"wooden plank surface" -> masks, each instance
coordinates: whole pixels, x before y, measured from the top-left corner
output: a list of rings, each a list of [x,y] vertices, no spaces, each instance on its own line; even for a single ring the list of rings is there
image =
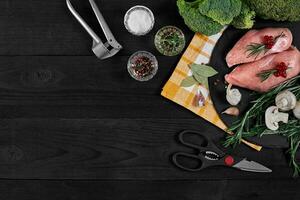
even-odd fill
[[[178,182],[170,181],[75,181],[71,180],[59,181],[36,180],[26,181],[22,180],[0,181],[0,190],[2,199],[13,200],[21,198],[26,200],[55,199],[65,199],[84,200],[88,199],[95,200],[109,200],[113,199],[126,200],[130,199],[161,200],[179,199],[190,200],[208,199],[219,200],[230,200],[253,199],[267,200],[272,199],[282,199],[297,200],[299,196],[299,190],[297,184],[300,181],[291,181],[286,178],[281,180],[263,180],[259,183],[254,180],[243,181],[239,180],[200,181],[182,181]],[[284,184],[284,189],[282,189]]]
[[[91,50],[92,40],[71,14],[66,7],[65,0],[57,0],[45,2],[41,1],[31,0],[21,3],[18,0],[0,1],[0,7],[5,9],[0,15],[0,39],[0,55],[60,55],[58,56],[66,55],[70,56],[75,55],[92,55]],[[140,49],[156,52],[153,42],[155,32],[164,25],[174,24],[183,29],[188,36],[193,35],[187,29],[177,11],[176,5],[174,0],[155,1],[145,0],[132,0],[128,1],[114,0],[95,0],[116,38],[125,48],[117,55],[128,55]],[[123,19],[126,12],[130,7],[137,4],[141,4],[147,6],[152,9],[156,19],[154,28],[150,35],[140,37],[134,36],[127,32],[123,24]],[[72,0],[74,6],[83,17],[102,38],[103,35],[99,25],[87,1]]]
[[[1,0],[0,5],[0,174],[0,187],[1,199],[113,199],[241,199],[299,199],[300,195],[298,191],[299,181],[290,178],[292,173],[288,165],[284,149],[265,149],[259,153],[244,146],[238,148],[233,152],[261,162],[273,169],[273,174],[256,174],[221,168],[214,168],[198,173],[183,172],[171,164],[170,157],[175,151],[184,150],[175,140],[177,133],[184,129],[202,130],[206,135],[216,140],[223,139],[223,132],[183,108],[159,96],[162,87],[172,72],[180,57],[162,57],[154,48],[153,41],[156,31],[164,25],[175,25],[182,29],[189,41],[193,35],[186,27],[177,11],[175,0],[162,0],[158,1],[144,0],[96,0],[106,20],[118,40],[124,47],[114,58],[103,61],[97,60],[91,51],[91,39],[70,14],[63,0],[40,1],[34,0]],[[148,50],[157,56],[159,63],[159,71],[154,79],[145,83],[139,83],[130,78],[126,70],[127,59],[134,52],[139,50]],[[154,30],[148,36],[138,37],[130,35],[123,26],[123,17],[128,8],[137,4],[145,5],[152,9],[156,18]],[[75,7],[102,38],[103,36],[87,1],[72,0]]]
[[[221,131],[210,127],[205,123],[198,123],[198,120],[190,120],[132,119],[93,119],[86,120],[64,119],[54,120],[46,119],[40,120],[34,119],[1,120],[1,127],[0,163],[0,177],[4,178],[23,179],[37,178],[50,179],[121,179],[163,180],[204,179],[214,180],[227,179],[282,178],[291,176],[291,171],[286,163],[283,150],[264,150],[260,153],[252,151],[247,147],[242,147],[234,152],[240,155],[245,155],[249,158],[265,164],[273,169],[274,173],[266,174],[243,172],[222,167],[213,168],[197,173],[185,172],[174,167],[170,161],[170,156],[175,152],[181,150],[188,150],[177,143],[175,138],[179,130],[186,129],[200,130],[216,140],[220,140],[222,136]]]

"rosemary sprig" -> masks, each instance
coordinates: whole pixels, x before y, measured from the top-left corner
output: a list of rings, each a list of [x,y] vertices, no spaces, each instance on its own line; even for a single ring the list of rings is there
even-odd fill
[[[279,38],[284,37],[285,37],[285,35],[282,31],[281,34],[276,36],[274,39],[275,44]]]
[[[298,176],[300,172],[300,168],[298,163],[297,162],[296,157],[296,153],[299,147],[300,141],[300,121],[297,119],[292,119],[286,124],[281,124],[279,130],[275,131],[273,131],[266,129],[265,125],[257,125],[253,127],[250,131],[256,135],[260,137],[264,135],[277,134],[288,138],[290,145],[290,149],[286,152],[289,153],[291,159],[290,160],[290,164],[294,169],[294,176]],[[245,135],[242,137],[246,138],[252,135]]]
[[[300,167],[296,160],[296,153],[298,148],[300,144],[300,121],[291,119],[287,124],[281,124],[279,131],[271,131],[265,126],[264,121],[264,114],[266,109],[270,106],[274,104],[274,100],[276,96],[279,92],[287,89],[295,94],[298,100],[300,97],[300,86],[298,81],[300,80],[300,75],[285,82],[267,93],[263,94],[253,93],[252,97],[257,99],[251,102],[251,106],[249,109],[240,120],[235,121],[233,125],[227,130],[236,134],[226,136],[224,144],[226,147],[231,146],[235,146],[240,143],[242,138],[244,138],[256,136],[260,136],[268,134],[276,134],[281,135],[288,138],[290,144],[289,152],[291,159],[290,165],[294,168],[294,175],[297,176],[300,172]]]
[[[263,51],[264,53],[265,54],[269,49],[266,48],[264,44],[256,43],[252,43],[248,45],[247,44],[246,51],[246,52],[250,52],[249,53],[247,56],[247,58],[254,56],[255,56],[255,60]]]
[[[260,79],[262,83],[263,82],[266,80],[272,75],[276,72],[278,71],[276,69],[273,69],[269,70],[263,71],[257,74],[257,75]]]
[[[271,48],[273,46],[274,46],[279,38],[284,37],[285,37],[285,35],[282,31],[281,34],[278,35],[273,39],[271,47],[269,47],[268,49],[268,44],[262,43],[250,43],[246,48],[246,52],[248,52],[247,58],[254,56],[255,56],[255,61],[257,57],[262,53],[266,54]]]

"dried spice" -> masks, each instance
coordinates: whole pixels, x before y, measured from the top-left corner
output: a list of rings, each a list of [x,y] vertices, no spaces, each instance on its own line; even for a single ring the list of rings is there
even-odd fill
[[[132,63],[131,67],[133,71],[137,76],[137,77],[142,78],[147,76],[152,72],[154,68],[154,64],[153,63],[148,57],[144,56],[137,57],[134,63]]]
[[[192,75],[187,77],[181,81],[181,87],[189,87],[193,85],[198,83],[205,87],[207,89],[209,89],[208,78],[214,76],[218,73],[214,68],[207,65],[201,64],[196,64],[194,63],[188,66],[191,68]]]
[[[139,81],[147,81],[154,77],[154,76],[156,73],[158,68],[158,64],[157,60],[154,55],[148,52],[144,51],[139,51],[135,53],[129,58],[129,60],[127,66],[129,74],[135,79]]]

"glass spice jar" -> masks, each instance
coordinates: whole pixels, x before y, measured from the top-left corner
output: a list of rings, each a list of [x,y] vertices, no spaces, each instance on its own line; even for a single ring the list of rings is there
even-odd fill
[[[126,13],[124,17],[124,24],[126,29],[132,34],[138,36],[142,36],[148,34],[152,29],[154,25],[155,21],[154,15],[150,9],[144,6],[138,5],[129,9]]]
[[[156,33],[154,42],[157,49],[160,53],[166,56],[175,56],[181,53],[183,50],[185,46],[185,37],[182,31],[178,28],[174,26],[166,26],[162,28]]]
[[[152,54],[146,51],[138,51],[131,56],[128,61],[127,68],[129,73],[135,80],[142,81],[147,81],[153,78],[157,72],[158,68],[158,62],[155,56]]]

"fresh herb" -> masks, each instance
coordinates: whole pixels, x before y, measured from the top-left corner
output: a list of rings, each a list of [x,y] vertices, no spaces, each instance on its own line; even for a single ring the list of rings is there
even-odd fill
[[[287,72],[285,71],[289,68],[288,67],[284,62],[279,62],[281,63],[277,64],[275,68],[273,69],[263,71],[257,74],[257,75],[261,80],[261,82],[263,82],[268,79],[271,75],[274,75],[276,77],[281,77],[286,78],[287,76]]]
[[[276,69],[272,69],[270,70],[263,71],[257,74],[257,75],[260,79],[262,83],[263,82],[266,80],[272,75],[278,71]]]
[[[246,51],[249,52],[248,56],[247,56],[248,58],[254,56],[255,56],[255,60],[263,51],[264,53],[264,54],[270,49],[265,48],[265,45],[264,44],[256,43],[252,43],[248,45],[247,44]]]
[[[197,83],[198,83],[204,86],[208,89],[209,88],[208,79],[208,78],[213,76],[217,74],[218,72],[213,68],[207,65],[199,64],[194,64],[196,63],[189,65],[190,68],[192,72],[192,75],[187,77],[181,83],[181,87],[189,87]]]
[[[263,42],[261,43],[251,43],[246,47],[246,51],[248,54],[247,58],[254,56],[255,56],[255,60],[261,53],[265,54],[274,46],[279,38],[284,37],[285,37],[284,33],[282,31],[282,33],[278,35],[275,37],[267,35],[266,34],[263,38]]]
[[[294,170],[294,176],[298,175],[300,171],[300,167],[296,160],[296,153],[300,143],[300,121],[293,117],[289,120],[287,124],[282,124],[278,131],[271,131],[265,126],[264,119],[265,110],[269,107],[274,104],[274,99],[278,93],[284,90],[288,90],[294,93],[298,100],[300,97],[300,84],[299,86],[300,75],[287,81],[270,91],[264,94],[260,94],[256,93],[253,94],[256,100],[251,102],[251,106],[241,119],[234,122],[232,126],[227,130],[234,133],[233,135],[228,135],[224,144],[226,147],[231,146],[235,146],[241,142],[242,138],[246,138],[256,136],[262,136],[268,134],[274,134],[281,135],[287,138],[290,144],[288,153],[290,154],[291,159],[290,163]]]
[[[176,27],[172,26],[166,26],[164,27],[158,31],[155,37],[155,45],[158,51],[164,55],[171,56],[173,56],[179,54],[183,49],[185,45],[185,39],[184,35],[182,31]]]
[[[163,37],[162,38],[161,42],[162,42],[164,47],[169,51],[174,51],[177,46],[182,42],[182,38],[179,37],[177,33],[173,32],[171,32],[169,33]]]

